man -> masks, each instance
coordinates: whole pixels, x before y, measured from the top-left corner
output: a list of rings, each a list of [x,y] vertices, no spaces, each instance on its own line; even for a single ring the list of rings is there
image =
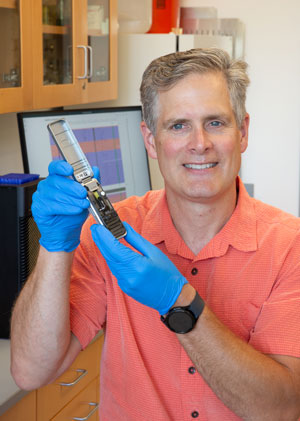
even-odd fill
[[[83,226],[79,247],[79,236],[88,205],[84,188],[67,178],[73,171],[64,161],[49,166],[49,177],[40,183],[33,205],[33,214],[41,232],[41,247],[37,265],[16,303],[12,321],[12,373],[20,387],[30,389],[51,382],[64,371],[101,328],[105,327],[105,342],[101,363],[101,420],[214,420],[297,420],[300,416],[300,220],[249,197],[238,175],[242,153],[247,149],[249,117],[245,110],[246,89],[249,82],[244,61],[232,61],[224,51],[216,49],[197,50],[167,55],[152,62],[145,71],[141,87],[144,121],[141,128],[148,154],[158,160],[165,183],[165,190],[149,192],[144,198],[131,197],[115,206],[128,231],[126,240],[117,241],[104,227],[95,225],[91,216]]]

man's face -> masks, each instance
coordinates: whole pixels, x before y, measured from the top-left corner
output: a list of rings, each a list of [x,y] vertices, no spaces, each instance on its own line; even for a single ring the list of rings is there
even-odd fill
[[[193,74],[188,76],[166,92],[160,92],[158,100],[158,115],[156,135],[154,137],[143,122],[141,126],[146,146],[150,157],[158,159],[161,172],[164,178],[167,194],[179,195],[193,201],[206,202],[217,199],[235,188],[235,180],[240,168],[241,154],[247,147],[249,118],[247,114],[241,129],[237,125],[230,100],[226,81],[221,73],[211,73],[201,75]]]

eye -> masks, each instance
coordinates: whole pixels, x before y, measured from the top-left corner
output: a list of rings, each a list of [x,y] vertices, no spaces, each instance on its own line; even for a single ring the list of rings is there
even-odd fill
[[[222,125],[223,124],[219,121],[215,121],[217,120],[213,121],[210,122],[210,126],[215,127],[221,127]]]
[[[173,129],[176,131],[179,130],[183,129],[184,125],[183,123],[177,123],[173,125],[172,128]]]

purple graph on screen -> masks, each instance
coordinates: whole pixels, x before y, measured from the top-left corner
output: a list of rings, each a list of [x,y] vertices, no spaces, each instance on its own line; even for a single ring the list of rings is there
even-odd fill
[[[110,126],[76,129],[72,129],[91,166],[99,166],[101,183],[105,189],[111,201],[115,202],[126,198],[125,182],[120,145],[119,133],[118,126],[114,125]],[[53,159],[61,159],[61,156],[53,140],[50,135],[51,151]]]

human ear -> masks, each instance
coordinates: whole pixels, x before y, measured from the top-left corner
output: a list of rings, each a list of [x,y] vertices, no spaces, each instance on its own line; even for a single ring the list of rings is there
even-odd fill
[[[157,159],[157,154],[156,149],[155,140],[154,136],[144,121],[142,121],[140,127],[141,131],[144,141],[145,147],[148,153],[149,157],[154,158],[152,159]]]
[[[241,153],[245,152],[247,148],[248,144],[248,133],[249,129],[250,117],[248,113],[245,116],[245,117],[240,130],[241,132]]]

